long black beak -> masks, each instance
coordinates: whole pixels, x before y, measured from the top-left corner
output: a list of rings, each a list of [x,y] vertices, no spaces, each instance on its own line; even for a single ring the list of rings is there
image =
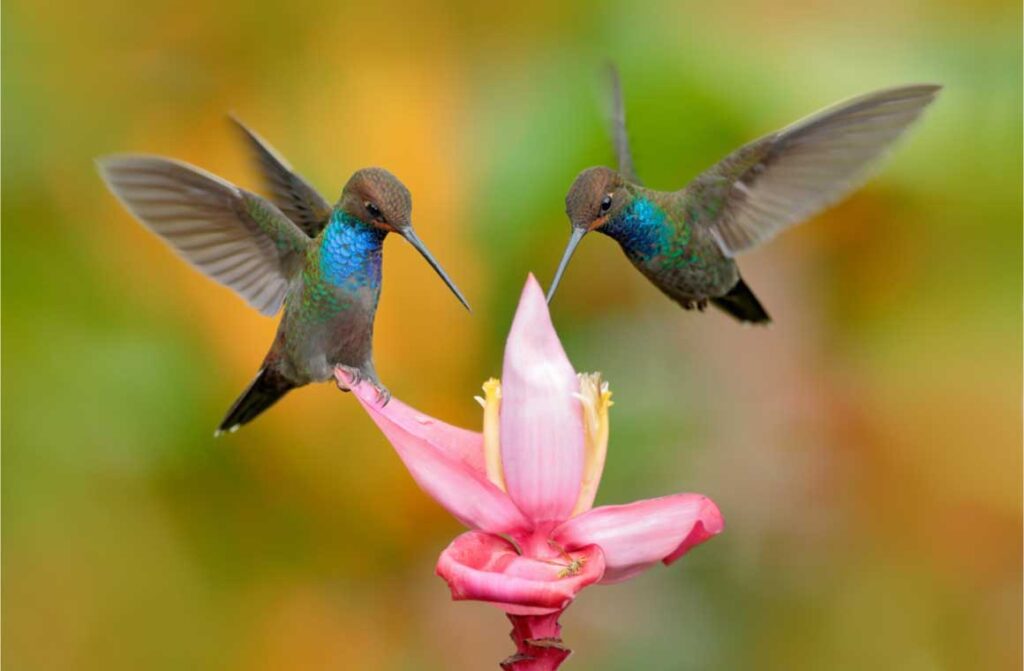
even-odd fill
[[[405,239],[419,252],[445,283],[467,310],[471,311],[469,304],[463,295],[429,251],[416,235],[412,228],[404,228],[396,231]]]
[[[547,295],[547,301],[550,302],[560,282],[569,262],[580,242],[589,229],[574,226],[569,240]]]

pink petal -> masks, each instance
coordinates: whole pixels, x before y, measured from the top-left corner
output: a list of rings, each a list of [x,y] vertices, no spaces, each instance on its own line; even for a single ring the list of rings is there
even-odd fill
[[[454,600],[478,600],[493,603],[509,613],[519,615],[536,615],[556,612],[566,608],[580,590],[601,579],[604,571],[604,563],[601,551],[597,546],[581,547],[571,552],[571,559],[581,561],[576,571],[566,571],[570,559],[559,558],[546,561],[520,555],[513,544],[504,538],[490,534],[471,531],[458,536],[441,554],[436,569],[437,574],[447,581]]]
[[[539,526],[567,519],[574,508],[582,480],[584,433],[581,404],[574,394],[578,393],[578,380],[552,325],[544,294],[532,274],[527,280],[507,341],[504,360],[500,420],[500,437],[505,480],[508,491],[521,510]]]
[[[390,422],[419,437],[449,457],[464,463],[482,476],[486,476],[482,433],[472,431],[454,426],[420,412],[397,399],[391,399],[385,407],[380,407],[377,391],[369,384],[360,384],[353,392],[365,409],[377,411],[386,416]],[[352,387],[347,373],[337,369],[335,375],[339,382],[347,387]]]
[[[388,439],[420,487],[466,526],[498,533],[518,531],[530,526],[529,522],[507,494],[492,484],[482,472],[482,455],[475,466],[470,464],[461,449],[469,440],[464,436],[453,438],[456,434],[447,433],[452,427],[415,412],[395,399],[382,408],[378,402],[376,390],[364,382],[355,389],[355,395],[364,408]],[[429,439],[438,439],[444,437],[438,444],[431,443]]]
[[[722,531],[724,523],[718,507],[708,498],[697,494],[678,494],[624,505],[599,507],[570,520],[555,530],[553,537],[568,550],[595,544],[601,547],[605,557],[606,571],[601,583],[617,582],[636,575],[659,561],[669,564],[679,558],[690,549]]]

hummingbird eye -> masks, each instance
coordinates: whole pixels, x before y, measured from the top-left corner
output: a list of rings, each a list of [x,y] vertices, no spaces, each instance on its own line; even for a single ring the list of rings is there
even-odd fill
[[[371,216],[375,218],[381,218],[381,212],[378,206],[371,202],[366,202],[365,205],[366,209]]]
[[[600,204],[600,208],[601,212],[606,212],[610,209],[612,202],[612,195],[610,194],[605,195]]]

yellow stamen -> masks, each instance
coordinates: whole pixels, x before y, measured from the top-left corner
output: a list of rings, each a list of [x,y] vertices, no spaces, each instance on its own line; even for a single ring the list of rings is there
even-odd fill
[[[565,550],[565,548],[552,539],[548,539],[548,544],[557,549],[564,561],[569,562],[566,564],[552,560],[540,560],[546,563],[561,567],[561,570],[557,574],[560,579],[577,575],[585,565],[588,558],[584,555],[575,558]]]
[[[588,557],[584,556],[576,558],[570,558],[570,563],[558,572],[558,578],[564,578],[577,575],[582,569],[586,563]]]
[[[481,404],[484,408],[483,431],[485,464],[488,479],[502,490],[506,490],[504,479],[500,448],[499,427],[500,423],[499,418],[501,395],[501,384],[499,379],[491,378],[484,383],[483,388],[485,396]]]
[[[587,510],[592,506],[603,470],[606,456],[609,429],[608,410],[613,404],[608,384],[602,381],[600,373],[582,374],[578,374],[580,390],[577,396],[580,400],[583,408],[585,432],[585,446],[583,476],[580,492],[572,514],[574,516]]]

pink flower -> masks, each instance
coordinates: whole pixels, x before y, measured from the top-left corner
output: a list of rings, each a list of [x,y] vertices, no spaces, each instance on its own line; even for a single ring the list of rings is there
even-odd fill
[[[660,562],[670,564],[696,545],[719,533],[724,526],[719,510],[711,500],[699,494],[678,494],[621,505],[592,508],[606,457],[610,393],[598,374],[577,374],[567,358],[551,322],[543,292],[533,276],[528,277],[506,344],[502,379],[485,382],[483,434],[460,429],[419,413],[396,399],[381,408],[375,389],[363,383],[354,391],[367,412],[386,435],[420,487],[471,530],[457,537],[440,556],[436,572],[447,581],[454,599],[472,599],[494,603],[512,616],[558,614],[587,584],[623,581]],[[338,382],[349,383],[342,372]]]

